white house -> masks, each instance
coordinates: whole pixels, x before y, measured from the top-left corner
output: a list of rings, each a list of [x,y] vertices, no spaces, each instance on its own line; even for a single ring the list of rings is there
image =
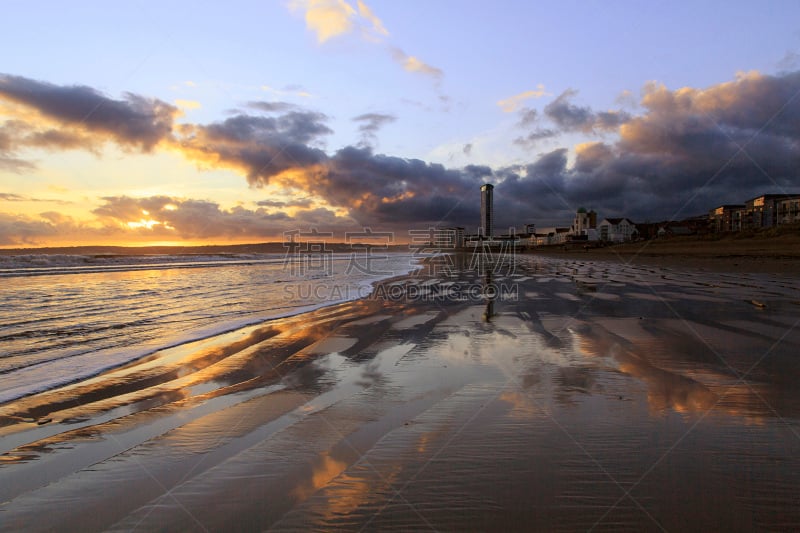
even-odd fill
[[[570,233],[575,236],[584,236],[589,235],[589,230],[594,230],[597,226],[597,215],[595,211],[588,211],[582,207],[577,210],[575,218],[570,228]]]
[[[598,231],[600,239],[604,241],[615,242],[623,242],[632,240],[638,233],[633,222],[626,218],[605,218],[598,226]]]

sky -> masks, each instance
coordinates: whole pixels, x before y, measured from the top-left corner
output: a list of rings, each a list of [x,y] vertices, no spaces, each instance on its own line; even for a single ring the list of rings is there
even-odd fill
[[[310,0],[199,2],[133,0],[129,2],[6,2],[0,66],[0,247],[119,245],[233,244],[282,240],[288,232],[326,232],[334,242],[345,240],[347,232],[394,232],[396,242],[408,242],[410,231],[456,225],[477,232],[481,183],[495,184],[496,231],[528,224],[569,226],[578,207],[596,210],[598,217],[627,217],[638,223],[680,219],[769,192],[800,192],[800,1],[758,2],[594,2]]]

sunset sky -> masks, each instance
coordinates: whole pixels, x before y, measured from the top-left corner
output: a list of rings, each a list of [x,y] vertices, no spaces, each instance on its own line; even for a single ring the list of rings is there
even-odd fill
[[[285,231],[331,230],[338,240],[363,227],[397,232],[399,241],[408,240],[408,230],[438,225],[460,225],[477,230],[480,183],[494,182],[498,227],[569,225],[577,207],[595,208],[600,217],[626,216],[638,222],[685,218],[724,203],[738,203],[763,192],[800,191],[800,2],[521,2],[330,0],[191,2],[138,0],[130,2],[11,2],[4,5],[0,71],[0,247],[99,244],[122,245],[260,242],[281,239]]]

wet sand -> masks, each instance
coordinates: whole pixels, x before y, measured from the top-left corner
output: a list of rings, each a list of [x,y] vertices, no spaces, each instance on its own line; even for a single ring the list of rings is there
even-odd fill
[[[784,275],[726,273],[590,260],[576,255],[560,259],[521,255],[513,266],[471,268],[467,257],[447,271],[434,264],[420,274],[382,283],[373,297],[269,322],[171,349],[91,379],[0,406],[0,528],[7,530],[367,530],[710,531],[791,530],[800,528],[800,278]]]
[[[668,267],[688,268],[723,273],[767,273],[800,276],[800,233],[787,233],[774,237],[745,238],[733,233],[717,240],[705,239],[695,236],[658,239],[587,249],[578,244],[540,247],[527,252],[539,256],[598,261],[612,261],[621,263]]]

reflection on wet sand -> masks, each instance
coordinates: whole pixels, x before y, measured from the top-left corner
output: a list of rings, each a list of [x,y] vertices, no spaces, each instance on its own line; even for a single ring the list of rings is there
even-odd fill
[[[270,322],[169,349],[97,377],[0,406],[0,519],[10,528],[104,530],[126,529],[295,529],[574,530],[579,529],[682,530],[800,528],[800,509],[793,501],[800,487],[800,394],[798,390],[800,341],[796,315],[800,284],[796,280],[754,275],[743,279],[700,273],[586,262],[519,258],[512,272],[462,257],[450,261],[447,275],[427,274],[387,281],[384,297],[360,300]],[[516,298],[495,289],[503,284],[516,287]]]
[[[657,413],[670,409],[679,412],[703,412],[715,406],[718,401],[718,396],[703,384],[689,377],[656,367],[647,360],[646,354],[640,351],[629,341],[614,335],[598,325],[575,327],[581,342],[581,347],[587,355],[613,358],[619,371],[639,379],[647,385],[647,397],[650,408]]]

